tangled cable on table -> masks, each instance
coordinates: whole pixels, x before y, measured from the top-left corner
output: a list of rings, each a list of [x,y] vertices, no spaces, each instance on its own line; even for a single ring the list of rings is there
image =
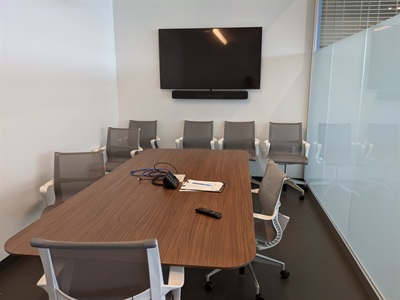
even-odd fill
[[[175,166],[174,167],[171,163],[165,162],[158,162],[154,164],[153,168],[144,168],[133,170],[130,171],[131,176],[139,177],[138,178],[138,180],[151,180],[152,184],[159,186],[163,186],[163,179],[169,171],[172,172],[170,169],[166,168],[160,168],[157,166],[162,165],[168,165],[173,168],[173,173],[177,174],[178,172]]]

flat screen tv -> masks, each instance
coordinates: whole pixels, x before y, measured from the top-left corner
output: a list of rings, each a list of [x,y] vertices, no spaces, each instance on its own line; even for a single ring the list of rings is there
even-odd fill
[[[159,29],[159,52],[160,74],[160,89],[235,89],[260,89],[262,31],[262,27],[243,27],[241,28],[199,28],[177,29]]]

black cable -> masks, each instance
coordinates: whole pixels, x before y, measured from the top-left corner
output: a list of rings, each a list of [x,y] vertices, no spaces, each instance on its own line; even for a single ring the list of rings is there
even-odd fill
[[[159,162],[155,164],[154,167],[155,170],[160,170],[156,167],[160,164],[163,164],[171,166],[174,170],[176,175],[178,172],[174,165],[170,164],[172,163],[164,162]]]
[[[152,184],[159,186],[163,186],[163,179],[167,174],[169,172],[173,172],[169,169],[165,168],[158,168],[159,165],[167,165],[173,168],[176,174],[177,173],[178,173],[177,169],[171,164],[167,162],[157,162],[152,169],[150,168],[144,168],[130,171],[131,176],[139,177],[138,178],[138,180],[151,180]]]

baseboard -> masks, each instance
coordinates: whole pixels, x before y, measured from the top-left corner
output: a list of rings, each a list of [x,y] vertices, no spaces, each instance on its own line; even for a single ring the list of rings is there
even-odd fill
[[[348,261],[358,278],[370,297],[371,300],[382,300],[384,299],[380,294],[378,290],[368,276],[347,244],[342,236],[338,231],[317,199],[310,188],[307,188],[307,200],[311,200],[314,206],[331,232]]]

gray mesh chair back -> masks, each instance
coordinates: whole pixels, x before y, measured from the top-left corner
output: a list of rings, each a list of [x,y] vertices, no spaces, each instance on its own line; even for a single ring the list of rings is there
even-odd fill
[[[387,164],[391,164],[398,165],[400,157],[399,156],[399,124],[393,123],[382,124],[376,123],[368,123],[367,128],[367,137],[366,141],[367,145],[367,157],[371,162]]]
[[[132,157],[132,151],[136,151],[139,152],[140,146],[140,128],[115,128],[109,127],[108,131],[106,147],[107,160],[106,165],[106,171],[111,171]]]
[[[166,289],[163,280],[157,240],[153,239],[131,242],[97,243],[73,242],[58,242],[37,238],[31,240],[31,245],[38,248],[45,273],[46,284],[45,288],[51,298],[56,295],[55,299],[106,300],[137,299],[164,299],[164,293],[169,292],[172,288]],[[66,295],[73,298],[65,298]]]
[[[211,149],[211,142],[213,139],[213,121],[191,121],[185,120],[184,122],[183,139],[182,144],[183,142],[183,148],[190,148]]]
[[[268,143],[269,145],[268,158],[279,164],[284,165],[284,172],[287,173],[287,165],[295,164],[308,165],[308,150],[305,149],[302,133],[302,122],[294,123],[278,123],[270,122]],[[290,179],[287,183],[294,188],[301,192],[300,199],[304,199],[304,190],[297,185],[306,185],[306,182],[302,180]]]
[[[151,121],[146,121],[130,120],[129,123],[129,128],[140,128],[140,146],[144,149],[158,148],[157,137],[157,120]]]
[[[317,147],[315,157],[317,164],[321,164],[325,166],[329,166],[333,176],[327,176],[330,177],[322,181],[315,182],[315,185],[319,185],[324,186],[324,194],[331,193],[335,193],[338,189],[358,195],[358,189],[355,189],[353,185],[347,183],[347,180],[341,180],[341,178],[345,173],[339,170],[342,168],[355,165],[359,163],[364,164],[364,148],[360,143],[352,141],[352,129],[350,123],[318,123],[318,140],[313,143]]]
[[[307,164],[308,162],[307,158],[303,153],[302,123],[276,123],[270,122],[269,135],[270,148],[269,152],[269,156],[275,163],[290,164]]]
[[[72,152],[66,153],[56,152],[54,155],[54,190],[56,198],[56,204],[66,200],[80,191],[101,177],[105,174],[104,159],[103,151],[96,152]]]
[[[318,141],[323,147],[321,154],[323,159],[334,159],[335,157],[339,157],[344,154],[349,155],[352,149],[351,126],[349,123],[339,124],[319,123]]]
[[[231,149],[244,150],[248,152],[250,160],[255,160],[256,156],[255,137],[255,121],[241,122],[233,122],[225,121],[224,128],[223,149]]]
[[[271,160],[269,160],[262,180],[260,186],[258,194],[254,195],[256,196],[261,207],[261,214],[272,216],[279,210],[281,193],[283,185],[288,178],[286,174]],[[255,223],[256,241],[263,243],[271,243],[273,242],[277,244],[281,240],[282,230],[278,218],[274,218],[271,220],[263,220]]]
[[[350,165],[354,163],[357,155],[356,151],[353,151],[352,135],[350,123],[319,123],[318,134],[318,143],[320,148],[317,155],[318,162],[322,162],[327,165]]]

